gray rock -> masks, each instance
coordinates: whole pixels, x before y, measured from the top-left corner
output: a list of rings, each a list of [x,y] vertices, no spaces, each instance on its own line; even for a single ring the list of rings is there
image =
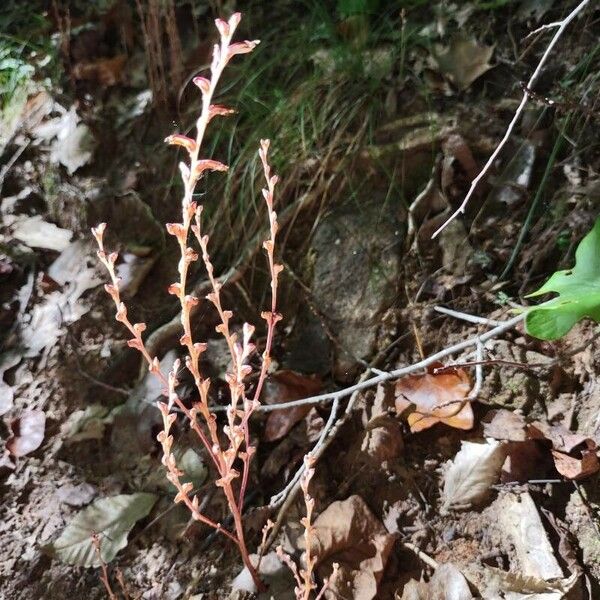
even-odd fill
[[[326,217],[316,230],[311,249],[314,260],[312,299],[325,323],[318,328],[327,330],[334,339],[334,377],[341,379],[351,379],[360,361],[368,359],[375,347],[381,318],[397,297],[405,226],[399,222],[391,206],[378,203],[370,203],[357,206],[339,208]],[[299,348],[317,350],[322,362],[325,336],[314,331],[316,325],[313,318],[311,324],[312,338],[316,343],[295,344]],[[299,322],[297,330],[301,330],[305,324]]]

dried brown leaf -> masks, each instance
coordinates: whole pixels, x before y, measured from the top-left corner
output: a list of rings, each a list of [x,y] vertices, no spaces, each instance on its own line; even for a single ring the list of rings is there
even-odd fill
[[[450,563],[445,563],[438,567],[428,583],[411,580],[404,588],[401,600],[472,600],[474,597],[471,592],[468,582],[458,568]]]
[[[505,456],[505,449],[503,444],[494,440],[488,440],[487,443],[476,443],[463,441],[461,449],[452,461],[449,461],[445,475],[441,509],[443,513],[450,509],[458,509],[471,507],[484,501],[489,494],[491,486],[497,481]]]
[[[595,448],[595,442],[584,435],[572,432],[563,425],[551,425],[537,421],[528,425],[528,437],[531,439],[544,439],[551,442],[553,449],[563,452],[569,453],[581,445],[587,445],[589,441]]]
[[[317,394],[322,388],[322,383],[320,377],[311,377],[288,370],[282,370],[269,377],[265,384],[263,399],[263,403],[271,405],[292,401]],[[280,439],[286,435],[296,423],[300,421],[310,412],[311,406],[306,405],[269,412],[263,436],[264,441],[271,442]]]
[[[582,479],[596,473],[600,469],[600,465],[595,450],[583,450],[581,458],[572,457],[567,454],[555,450],[551,450],[556,470],[562,475],[568,479]]]
[[[483,425],[485,437],[506,441],[521,442],[527,439],[525,418],[520,414],[505,409],[491,410],[486,416]]]
[[[395,387],[396,403],[396,410],[399,415],[414,405],[415,410],[407,415],[408,422],[412,432],[418,432],[428,428],[440,422],[455,428],[467,430],[473,427],[474,418],[471,405],[467,398],[471,385],[470,379],[467,373],[460,368],[453,371],[436,374],[429,373],[419,376],[408,376],[398,380]]]
[[[336,576],[331,579],[328,590],[325,594],[325,598],[353,598],[363,600],[370,600],[377,597],[378,587],[395,540],[395,536],[388,533],[384,526],[373,514],[360,496],[354,495],[345,500],[332,503],[319,515],[314,524],[315,529],[312,541],[312,549],[318,558],[319,573],[323,576],[330,576],[333,562],[341,564]]]
[[[105,87],[114,86],[121,82],[123,74],[123,70],[127,59],[126,55],[121,54],[111,58],[103,58],[90,62],[82,62],[75,65],[72,70],[72,74],[75,80],[82,80],[93,81]]]

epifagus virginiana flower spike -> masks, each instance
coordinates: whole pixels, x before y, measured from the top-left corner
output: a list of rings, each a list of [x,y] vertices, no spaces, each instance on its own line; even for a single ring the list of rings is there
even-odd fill
[[[102,245],[103,235],[106,228],[106,223],[100,223],[94,228],[92,228],[92,233],[96,240],[99,245]]]
[[[167,225],[168,233],[177,238],[181,256],[177,266],[180,280],[169,286],[169,293],[178,297],[181,308],[180,320],[184,331],[179,343],[187,349],[185,364],[193,377],[199,395],[192,409],[186,407],[176,392],[179,361],[175,362],[168,377],[161,371],[158,359],[152,357],[142,338],[145,327],[143,323],[131,324],[125,306],[121,301],[115,267],[118,255],[106,253],[103,245],[104,223],[92,230],[98,245],[98,256],[110,274],[110,283],[106,287],[117,308],[116,318],[124,324],[131,334],[128,344],[141,352],[148,364],[149,371],[159,378],[168,401],[158,403],[163,422],[163,430],[157,438],[162,448],[162,462],[167,471],[167,477],[178,490],[174,501],[184,503],[195,518],[221,532],[238,546],[243,560],[259,591],[264,587],[249,556],[244,536],[243,519],[244,496],[249,480],[250,461],[255,449],[250,443],[249,418],[259,405],[258,399],[269,368],[274,325],[280,317],[276,312],[277,266],[274,261],[273,246],[276,236],[275,215],[273,208],[274,183],[267,160],[268,142],[263,140],[261,158],[267,184],[267,204],[271,235],[268,247],[268,257],[271,274],[271,310],[263,315],[268,324],[267,343],[262,355],[263,363],[252,399],[247,396],[245,378],[252,372],[252,366],[245,361],[256,349],[251,340],[255,328],[244,324],[240,345],[237,334],[229,328],[233,314],[221,306],[220,291],[222,284],[215,276],[208,249],[208,237],[202,234],[200,216],[202,209],[193,199],[196,185],[205,171],[228,171],[228,166],[215,160],[202,158],[200,151],[208,123],[216,116],[227,116],[235,111],[229,108],[213,103],[213,95],[224,68],[233,56],[252,52],[259,40],[230,43],[241,18],[237,12],[227,20],[217,19],[216,26],[220,35],[219,43],[214,46],[211,66],[206,77],[194,77],[193,82],[202,92],[202,109],[196,124],[197,130],[194,138],[177,133],[165,139],[168,144],[184,147],[190,157],[179,165],[184,186],[181,220]],[[198,253],[187,245],[191,228],[202,251],[202,259],[213,290],[207,296],[219,313],[221,322],[217,329],[226,339],[231,355],[231,367],[226,379],[229,385],[231,402],[227,415],[228,423],[221,430],[209,405],[210,379],[202,376],[199,355],[206,350],[206,345],[193,341],[191,315],[199,299],[188,290],[190,264],[199,258]],[[170,430],[178,415],[171,412],[174,403],[185,416],[208,452],[218,474],[216,486],[223,487],[233,520],[233,528],[225,528],[201,513],[197,496],[191,497],[192,484],[180,481],[183,474],[172,451],[174,440]],[[232,467],[237,460],[243,468],[240,473]],[[232,482],[241,477],[239,488],[234,490]]]
[[[219,32],[222,37],[230,37],[231,34],[230,29],[229,23],[219,18],[215,20],[215,24]]]
[[[230,35],[233,35],[234,32],[241,20],[241,13],[237,12],[230,17],[228,22]]]

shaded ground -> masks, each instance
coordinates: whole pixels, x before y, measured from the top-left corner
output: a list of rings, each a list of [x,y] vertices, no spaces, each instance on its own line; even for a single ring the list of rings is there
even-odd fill
[[[282,179],[279,196],[282,314],[274,365],[262,401],[272,404],[342,387],[358,380],[368,367],[392,371],[488,329],[433,311],[439,305],[501,321],[555,270],[573,265],[574,249],[598,216],[598,11],[589,7],[566,32],[512,140],[462,218],[432,242],[431,234],[457,205],[503,133],[548,38],[523,38],[540,24],[562,18],[575,3],[510,2],[421,5],[414,3],[248,3],[240,36],[263,41],[258,51],[231,67],[220,101],[239,110],[226,124],[211,124],[207,153],[232,164],[226,183],[214,176],[201,189],[217,272],[242,265],[223,292],[225,302],[241,321],[259,322],[259,310],[266,305],[266,267],[259,251],[266,224],[257,181],[256,149],[260,137],[272,138],[274,167]],[[10,599],[106,597],[96,569],[67,564],[48,547],[84,507],[101,498],[144,492],[156,496],[150,512],[136,519],[126,544],[109,567],[114,582],[118,565],[133,598],[228,598],[241,564],[233,549],[172,503],[174,492],[165,479],[158,446],[160,387],[139,376],[139,361],[113,317],[114,310],[103,289],[89,227],[104,219],[109,225],[108,247],[120,250],[124,293],[135,321],[147,321],[154,349],[168,366],[179,351],[178,333],[161,327],[178,314],[165,289],[173,280],[178,251],[160,224],[177,219],[181,189],[175,152],[162,146],[164,135],[193,127],[198,102],[189,80],[209,58],[211,9],[199,4],[179,4],[174,13],[180,41],[173,36],[171,12],[165,9],[157,39],[128,2],[103,9],[57,4],[36,24],[5,18],[11,37],[31,35],[17,59],[36,68],[35,75],[25,70],[3,110],[1,200],[2,439],[6,447],[1,469],[0,591]],[[318,463],[311,487],[322,535],[330,529],[339,537],[337,545],[322,547],[317,577],[327,576],[335,559],[342,564],[342,580],[331,597],[423,599],[456,585],[464,598],[597,598],[600,594],[599,479],[593,468],[578,482],[558,464],[556,452],[575,470],[594,455],[600,427],[599,354],[593,323],[580,323],[563,341],[543,343],[524,334],[521,325],[484,345],[483,384],[472,403],[473,415],[421,431],[399,405],[409,392],[392,381],[363,392]],[[268,504],[293,476],[330,417],[330,403],[304,410],[258,413],[250,428],[258,446],[247,501],[248,542],[256,550],[264,523],[279,512]],[[214,519],[227,519],[226,507],[207,476],[203,451],[182,426],[175,432],[180,459]],[[213,403],[226,403],[224,346],[214,332],[216,316],[202,305],[193,324],[197,338],[210,340],[204,367],[214,381]],[[299,496],[283,516],[276,540],[298,559],[304,504]],[[294,598],[291,577],[269,554],[265,562],[278,572],[270,582],[274,598]],[[476,452],[486,450],[477,481],[456,474],[459,452]],[[472,390],[476,370],[467,364],[445,388]],[[479,360],[472,348],[453,358],[459,364]],[[189,401],[193,400],[191,382],[182,377]],[[55,35],[53,50],[41,45]]]

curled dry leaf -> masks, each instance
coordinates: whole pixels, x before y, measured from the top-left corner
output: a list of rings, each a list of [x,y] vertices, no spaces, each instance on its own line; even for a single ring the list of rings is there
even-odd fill
[[[582,479],[594,474],[600,469],[600,465],[598,459],[595,448],[595,444],[589,439],[588,444],[594,445],[581,451],[581,458],[572,457],[567,454],[555,450],[551,450],[556,470],[562,475],[568,479]]]
[[[485,443],[461,442],[462,447],[453,460],[448,462],[444,480],[441,512],[446,512],[450,509],[468,508],[484,501],[490,492],[490,488],[498,479],[505,456],[505,449],[503,444],[494,440],[489,440]]]
[[[563,425],[551,425],[539,422],[527,424],[523,416],[504,409],[491,412],[491,420],[488,416],[484,425],[484,435],[499,440],[504,440],[512,442],[507,446],[507,461],[503,470],[503,481],[526,481],[535,473],[539,475],[547,449],[539,442],[550,442],[552,446],[551,453],[556,470],[567,479],[582,479],[599,471],[600,465],[596,452],[597,447],[594,440],[569,430]]]
[[[535,422],[528,426],[528,434],[530,438],[550,441],[552,445],[551,451],[555,467],[560,474],[569,479],[581,479],[592,475],[600,470],[600,463],[597,456],[597,446],[595,441],[580,434],[572,432],[562,425],[551,425]]]
[[[322,383],[320,377],[311,377],[289,370],[282,370],[269,377],[265,384],[263,399],[264,404],[277,404],[291,401],[314,395],[320,392],[322,388]],[[303,419],[311,410],[310,404],[286,409],[273,411],[269,413],[265,427],[264,440],[270,442],[280,439],[290,431],[294,425]]]
[[[408,376],[397,380],[395,389],[397,414],[401,414],[412,406],[416,407],[414,411],[408,414],[408,423],[412,432],[418,432],[426,429],[438,423],[443,423],[455,428],[467,430],[473,427],[474,418],[472,408],[468,398],[468,394],[471,388],[471,382],[467,373],[462,368],[437,374],[429,373],[418,376]],[[433,364],[432,369],[441,366]]]
[[[321,513],[314,523],[314,535],[312,541],[312,550],[318,558],[318,569],[321,576],[330,576],[334,561],[340,564],[338,572],[330,581],[328,589],[325,593],[325,598],[356,598],[362,600],[370,600],[377,597],[378,587],[395,540],[395,536],[388,533],[384,526],[373,514],[360,496],[354,495],[345,500],[334,502]]]
[[[569,592],[574,589],[580,577],[580,573],[574,573],[566,579],[560,578],[547,581],[540,578],[517,572],[508,572],[489,566],[482,571],[484,582],[480,589],[482,600],[497,600],[501,598],[508,600],[565,600],[571,597]]]
[[[7,440],[6,447],[13,456],[20,457],[30,453],[39,448],[43,441],[45,429],[45,415],[42,411],[36,410],[24,411],[21,416],[11,422],[11,429],[12,433],[11,437]]]
[[[562,425],[550,425],[537,421],[529,424],[527,430],[529,439],[547,440],[551,442],[553,449],[562,452],[569,453],[575,450],[579,446],[585,445],[589,442],[594,442],[585,436],[571,431]]]

